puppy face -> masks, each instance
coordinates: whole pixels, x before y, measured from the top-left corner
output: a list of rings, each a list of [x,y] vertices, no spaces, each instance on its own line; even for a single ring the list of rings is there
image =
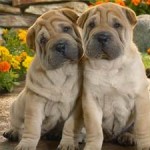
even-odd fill
[[[41,63],[45,69],[53,69],[60,68],[64,63],[69,62],[75,62],[79,60],[82,57],[83,53],[80,36],[75,23],[78,17],[76,13],[68,9],[62,9],[60,10],[56,10],[50,11],[44,14],[40,17],[39,17],[35,23],[29,30],[27,36],[27,42],[30,48],[36,49],[37,54],[40,59]]]
[[[106,3],[93,7],[87,11],[78,19],[78,23],[81,28],[83,28],[83,36],[85,51],[86,56],[91,58],[111,60],[115,59],[121,55],[125,53],[125,51],[130,44],[132,40],[132,29],[136,22],[136,17],[133,11],[124,7],[122,7],[116,4],[110,3]]]

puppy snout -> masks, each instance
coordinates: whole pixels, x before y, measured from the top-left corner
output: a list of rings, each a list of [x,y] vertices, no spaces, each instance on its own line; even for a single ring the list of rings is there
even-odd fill
[[[108,42],[109,41],[111,37],[110,33],[106,32],[99,32],[101,33],[97,33],[95,36],[98,41],[99,42],[104,44]]]
[[[57,43],[55,48],[57,49],[55,50],[61,53],[64,54],[66,50],[66,43],[62,41],[61,40],[59,43]]]

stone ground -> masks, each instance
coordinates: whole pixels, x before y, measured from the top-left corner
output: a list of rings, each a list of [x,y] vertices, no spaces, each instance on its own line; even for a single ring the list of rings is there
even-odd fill
[[[24,85],[23,83],[18,87],[17,87],[13,93],[6,94],[0,95],[0,150],[14,150],[14,148],[17,144],[18,143],[8,141],[2,137],[3,132],[9,128],[9,108],[11,104],[14,100],[18,94],[22,89]],[[57,147],[59,142],[55,141],[41,140],[38,145],[37,150],[56,150]],[[136,148],[132,147],[123,147],[116,145],[110,144],[112,143],[107,143],[106,145],[105,143],[102,150],[133,150]]]

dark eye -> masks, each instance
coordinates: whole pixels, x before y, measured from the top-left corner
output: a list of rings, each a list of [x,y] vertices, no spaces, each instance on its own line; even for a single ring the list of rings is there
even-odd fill
[[[94,28],[95,27],[95,23],[94,22],[90,22],[89,25],[90,28]]]
[[[123,26],[119,23],[117,22],[116,22],[113,26],[115,27],[113,28],[119,28]]]
[[[72,28],[68,26],[64,26],[66,27],[63,27],[63,32],[69,32],[71,29]]]
[[[45,45],[47,43],[48,39],[42,35],[40,39],[40,44]]]

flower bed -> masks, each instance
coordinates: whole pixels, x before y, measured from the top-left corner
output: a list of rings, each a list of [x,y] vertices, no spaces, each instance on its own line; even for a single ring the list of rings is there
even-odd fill
[[[126,6],[130,8],[135,11],[136,15],[146,14],[150,14],[150,0],[86,0],[92,5],[96,5],[107,2],[111,2],[119,4],[123,6]]]
[[[27,31],[25,30],[15,30],[13,29],[9,30],[5,29],[4,31],[3,29],[2,39],[3,39],[1,43],[2,43],[0,47],[0,92],[11,91],[12,91],[15,85],[19,84],[19,81],[23,80],[25,77],[26,72],[29,66],[29,65],[33,58],[33,51],[27,47],[26,42],[26,35]]]

